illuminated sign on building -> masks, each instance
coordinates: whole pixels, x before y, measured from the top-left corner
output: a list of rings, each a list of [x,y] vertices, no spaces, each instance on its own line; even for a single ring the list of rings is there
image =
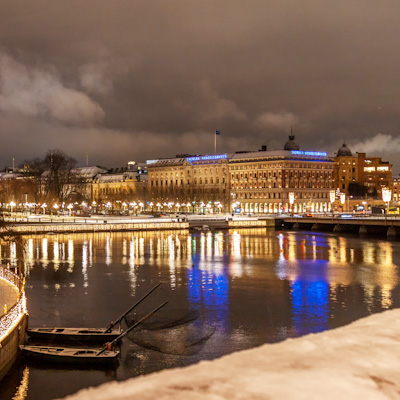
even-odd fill
[[[321,156],[326,157],[327,155],[327,153],[326,152],[322,152],[306,151],[295,150],[291,150],[291,154],[296,155],[314,156]]]
[[[201,156],[191,157],[186,158],[186,159],[188,162],[199,161],[220,160],[218,159],[227,159],[227,154],[222,154],[220,155]]]
[[[389,171],[389,167],[387,166],[378,166],[377,169],[377,171]]]
[[[156,160],[146,160],[146,164],[148,165],[157,163],[159,160],[158,159]]]

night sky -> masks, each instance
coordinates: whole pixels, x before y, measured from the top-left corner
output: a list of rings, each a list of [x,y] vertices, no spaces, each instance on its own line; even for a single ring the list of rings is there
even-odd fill
[[[400,148],[400,4],[398,0],[354,0],[350,1],[300,0],[240,0],[142,0],[0,0],[0,167],[11,166],[13,156],[17,165],[28,159],[44,156],[48,149],[60,149],[78,160],[78,165],[85,165],[88,151],[90,165],[122,166],[127,162],[173,156],[178,153],[205,154],[214,152],[214,134],[219,129],[217,153],[241,150],[257,150],[264,144],[270,150],[281,149],[292,128],[301,149],[336,152],[344,140],[353,152],[364,151],[370,156],[380,156],[394,164],[394,175],[400,173],[400,161],[397,155]]]

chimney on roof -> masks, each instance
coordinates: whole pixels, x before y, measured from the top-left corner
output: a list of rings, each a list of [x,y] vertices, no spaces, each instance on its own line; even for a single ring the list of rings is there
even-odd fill
[[[263,151],[261,152],[266,151],[267,151],[267,146],[266,145],[262,145],[260,150],[258,151]]]

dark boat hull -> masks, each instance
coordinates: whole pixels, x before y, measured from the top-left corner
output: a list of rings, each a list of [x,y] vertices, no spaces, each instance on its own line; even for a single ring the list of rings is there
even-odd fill
[[[89,366],[103,365],[113,366],[118,364],[119,351],[111,351],[107,350],[103,352],[99,349],[79,349],[55,347],[33,346],[20,346],[20,349],[22,356],[31,358],[37,361],[50,362],[60,364],[80,365]]]
[[[35,341],[45,342],[66,343],[70,342],[81,343],[105,343],[110,342],[120,335],[123,331],[120,329],[113,329],[109,332],[105,333],[106,328],[99,328],[101,329],[93,328],[90,329],[86,328],[33,328],[27,330],[28,337]]]

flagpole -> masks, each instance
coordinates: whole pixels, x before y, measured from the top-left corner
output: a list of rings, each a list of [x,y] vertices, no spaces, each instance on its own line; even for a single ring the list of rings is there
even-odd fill
[[[215,135],[214,151],[214,155],[216,155],[216,147],[217,139],[217,135],[215,132],[214,137]]]

